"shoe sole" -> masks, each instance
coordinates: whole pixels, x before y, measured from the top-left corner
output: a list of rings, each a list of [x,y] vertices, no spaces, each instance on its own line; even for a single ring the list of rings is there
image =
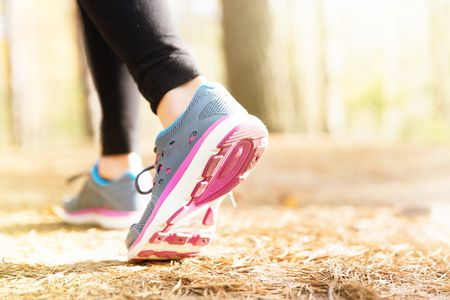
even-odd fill
[[[98,225],[106,229],[121,229],[128,228],[134,223],[138,222],[142,215],[142,211],[116,211],[104,209],[86,209],[81,211],[70,212],[65,210],[60,217],[65,222],[70,224],[79,225]]]
[[[210,243],[214,235],[218,209],[224,197],[233,189],[245,180],[249,173],[259,162],[267,146],[268,133],[263,123],[255,117],[248,115],[235,115],[224,117],[212,125],[203,135],[191,151],[163,192],[141,233],[128,251],[128,261],[137,262],[148,260],[170,260],[199,255]]]

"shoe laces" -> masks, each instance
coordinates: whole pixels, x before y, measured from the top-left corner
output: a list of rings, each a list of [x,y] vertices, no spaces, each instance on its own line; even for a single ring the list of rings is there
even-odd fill
[[[82,172],[75,174],[70,177],[66,179],[67,184],[70,184],[80,178],[85,177],[83,176],[88,176],[90,173],[90,171],[82,171]]]
[[[230,201],[233,207],[233,208],[237,208],[237,204],[236,202],[232,191],[231,190],[228,194]]]
[[[146,191],[142,191],[139,184],[139,178],[142,174],[155,168],[155,165],[152,165],[144,169],[136,176],[135,181],[135,187],[137,192],[143,195],[146,195],[151,193],[153,189],[153,187]]]

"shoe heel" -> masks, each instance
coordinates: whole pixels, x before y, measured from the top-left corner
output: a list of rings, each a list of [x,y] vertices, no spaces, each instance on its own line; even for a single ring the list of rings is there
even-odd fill
[[[258,122],[251,121],[237,125],[218,143],[217,148],[220,149],[218,153],[210,157],[202,173],[203,179],[197,184],[192,193],[192,201],[198,206],[205,204],[227,194],[233,189],[245,180],[251,170],[253,170],[262,157],[267,146],[267,138],[268,134],[265,126]]]

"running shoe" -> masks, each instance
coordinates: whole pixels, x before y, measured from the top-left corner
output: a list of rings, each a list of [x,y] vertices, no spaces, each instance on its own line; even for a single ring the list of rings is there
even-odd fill
[[[139,194],[135,188],[135,182],[136,174],[129,171],[117,180],[111,181],[105,180],[98,175],[97,166],[94,166],[89,175],[89,177],[82,190],[76,197],[67,199],[63,205],[64,211],[60,217],[66,222],[72,224],[93,224],[109,229],[116,229],[129,228],[131,225],[139,220],[148,203],[150,197]]]
[[[268,134],[266,127],[259,119],[251,115],[219,84],[209,84],[200,87],[196,92],[189,106],[177,121],[158,135],[155,143],[156,163],[143,171],[155,168],[151,200],[139,222],[131,226],[126,241],[129,261],[138,262],[145,260],[170,260],[199,255],[210,243],[214,235],[219,205],[227,194],[244,180],[260,160],[267,146]]]

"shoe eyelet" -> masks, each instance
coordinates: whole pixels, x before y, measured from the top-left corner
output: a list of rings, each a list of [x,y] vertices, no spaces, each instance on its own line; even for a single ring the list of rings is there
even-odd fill
[[[164,181],[163,179],[160,179],[158,182],[159,185],[162,185]]]
[[[171,147],[175,144],[175,140],[174,140],[170,142],[169,145]]]
[[[190,136],[189,140],[189,144],[193,142],[195,140],[197,133],[197,131],[193,131]]]

